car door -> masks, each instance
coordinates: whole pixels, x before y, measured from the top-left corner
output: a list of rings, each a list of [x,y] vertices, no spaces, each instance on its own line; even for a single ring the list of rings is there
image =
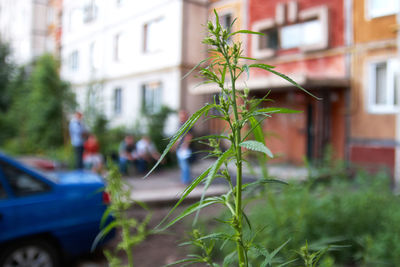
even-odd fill
[[[54,211],[56,210],[54,206],[57,201],[57,197],[50,182],[45,180],[37,174],[19,165],[4,161],[0,161],[0,176],[3,182],[4,188],[8,190],[8,195],[6,200],[0,202],[0,212],[3,216],[3,223],[6,231],[1,231],[1,236],[4,240],[16,238],[22,236],[30,235],[42,232],[45,229],[51,229],[51,224],[54,223]]]
[[[10,193],[8,189],[6,188],[4,180],[0,172],[0,230],[0,242],[6,239],[6,233],[10,232],[12,230],[14,223],[15,219],[15,215],[14,212],[13,205],[10,201]]]

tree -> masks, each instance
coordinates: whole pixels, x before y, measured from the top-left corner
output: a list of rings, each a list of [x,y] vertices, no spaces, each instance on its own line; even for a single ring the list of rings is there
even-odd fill
[[[66,127],[66,116],[67,112],[71,112],[75,105],[75,100],[74,96],[70,90],[69,85],[61,79],[58,70],[59,64],[51,54],[45,54],[40,57],[36,61],[29,79],[31,88],[28,96],[29,102],[27,109],[28,120],[26,122],[26,130],[29,134],[29,138],[36,149],[43,150],[63,145],[64,141],[64,135]]]
[[[14,65],[10,61],[10,56],[11,52],[10,48],[8,44],[3,42],[0,39],[0,112],[4,112],[8,109],[10,101],[11,94],[9,89],[9,85],[12,78],[12,74],[14,69]]]

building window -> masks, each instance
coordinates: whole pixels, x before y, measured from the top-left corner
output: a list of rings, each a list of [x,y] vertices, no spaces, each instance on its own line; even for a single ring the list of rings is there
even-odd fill
[[[114,114],[121,114],[122,112],[122,89],[120,88],[116,88],[114,91]]]
[[[280,45],[282,49],[287,49],[299,47],[305,47],[310,46],[317,45],[322,42],[323,31],[321,23],[318,19],[306,22],[282,27],[280,32],[281,36],[280,41]]]
[[[115,1],[117,6],[122,6],[125,2],[125,0],[117,0]]]
[[[129,44],[128,35],[125,33],[120,33],[116,35],[115,34],[114,43],[114,60],[118,62],[121,61],[122,61],[128,57],[129,53]]]
[[[99,69],[100,65],[101,59],[100,51],[98,43],[94,42],[93,41],[90,45],[89,52],[89,56],[90,66],[92,70],[96,70]]]
[[[162,86],[160,82],[151,82],[153,83],[148,83],[143,85],[142,90],[142,111],[147,114],[152,114],[157,112],[161,109],[162,103]]]
[[[286,13],[283,5],[277,5],[277,14],[284,14],[278,16],[275,18],[270,18],[254,23],[253,28],[254,31],[262,32],[265,35],[252,35],[252,52],[254,57],[271,57],[275,55],[277,51],[281,49],[283,50],[297,48],[303,51],[308,51],[324,49],[328,47],[328,9],[324,6],[307,9],[297,13],[295,6],[289,5],[290,16],[287,20],[285,16]],[[296,20],[296,24],[292,22]]]
[[[143,41],[144,41],[143,46],[143,51],[147,53],[156,52],[162,50],[163,42],[165,42],[164,35],[165,37],[164,26],[164,18],[160,18],[145,24],[143,27],[144,34]]]
[[[261,36],[260,36],[258,45],[259,49],[271,49],[275,50],[279,48],[279,45],[278,32],[277,28],[273,28],[269,29],[261,30],[261,32],[265,35]]]
[[[398,61],[394,59],[389,60],[370,63],[369,68],[369,76],[370,78],[368,86],[369,86],[369,111],[372,113],[394,113],[400,111],[400,87],[399,81],[400,65]]]
[[[79,55],[78,50],[77,52],[76,50],[72,52],[69,57],[68,61],[70,70],[74,71],[78,70],[79,64]]]
[[[368,18],[375,18],[389,15],[393,15],[399,12],[400,8],[400,4],[399,0],[367,0],[367,5]]]
[[[89,23],[93,21],[97,18],[98,12],[98,8],[97,1],[95,0],[88,0],[84,6],[83,13],[83,22],[85,23]]]
[[[219,19],[220,19],[220,23],[223,28],[229,28],[231,26],[232,22],[232,14],[228,13],[224,15],[221,15]]]

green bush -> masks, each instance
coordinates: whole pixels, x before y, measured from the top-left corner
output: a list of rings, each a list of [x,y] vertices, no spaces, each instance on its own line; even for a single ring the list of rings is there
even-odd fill
[[[383,174],[370,175],[360,171],[353,179],[333,178],[329,184],[308,181],[305,185],[301,183],[293,183],[275,190],[267,189],[261,193],[247,211],[249,219],[252,223],[252,228],[259,232],[254,239],[270,251],[272,251],[290,239],[287,245],[281,250],[279,255],[286,259],[300,258],[295,252],[307,242],[310,248],[317,250],[330,244],[332,248],[324,255],[325,259],[321,262],[321,266],[331,266],[327,262],[335,261],[336,266],[346,266],[354,264],[354,266],[400,266],[400,200],[398,196],[393,195],[390,189],[390,179]],[[295,261],[292,266],[298,266],[299,261]],[[344,247],[337,248],[337,244]],[[228,231],[228,228],[219,230]],[[228,252],[231,248],[225,248]]]

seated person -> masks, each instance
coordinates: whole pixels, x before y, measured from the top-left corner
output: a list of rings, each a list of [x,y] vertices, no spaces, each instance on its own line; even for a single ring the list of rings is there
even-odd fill
[[[133,136],[129,135],[127,135],[121,143],[119,147],[119,168],[121,173],[125,175],[129,174],[128,173],[128,163],[133,163],[136,158],[135,151],[135,145]]]
[[[86,168],[98,173],[101,172],[103,165],[103,158],[100,152],[99,151],[99,146],[98,141],[95,135],[91,134],[89,134],[88,139],[84,142],[83,163],[85,167]]]
[[[155,145],[153,144],[148,136],[143,136],[136,144],[136,152],[137,168],[140,173],[145,173],[147,170],[147,165],[153,160],[157,161],[160,157],[160,153],[156,150]]]

